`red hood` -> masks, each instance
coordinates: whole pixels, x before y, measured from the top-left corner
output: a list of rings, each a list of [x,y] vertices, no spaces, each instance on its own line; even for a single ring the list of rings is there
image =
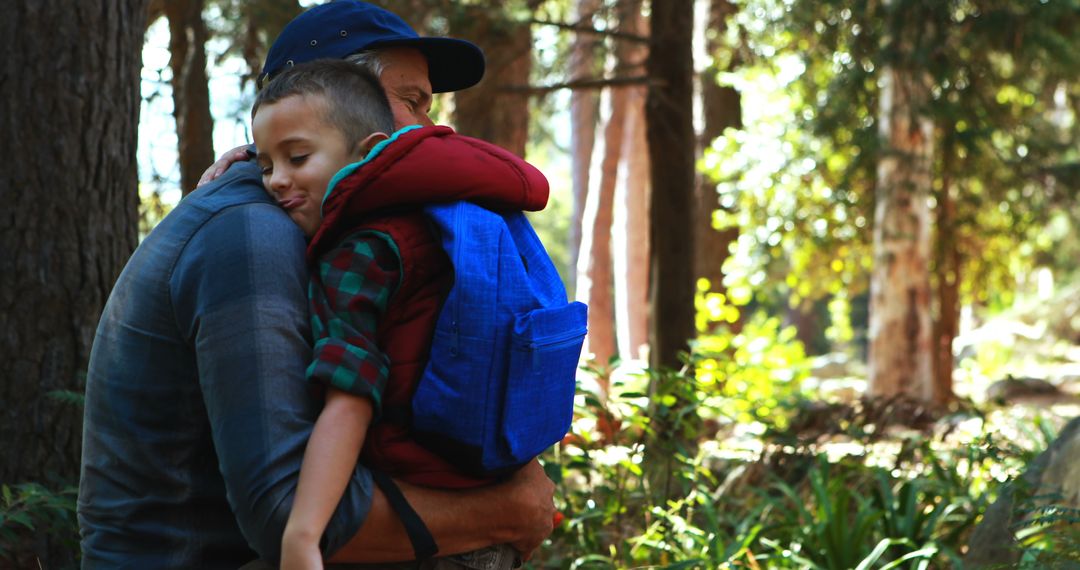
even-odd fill
[[[548,182],[540,171],[514,154],[485,141],[456,134],[450,127],[436,126],[416,129],[400,133],[371,160],[340,180],[330,192],[323,205],[323,221],[308,247],[309,261],[353,228],[362,219],[381,210],[467,200],[493,210],[514,210],[537,211],[545,208],[549,191]]]

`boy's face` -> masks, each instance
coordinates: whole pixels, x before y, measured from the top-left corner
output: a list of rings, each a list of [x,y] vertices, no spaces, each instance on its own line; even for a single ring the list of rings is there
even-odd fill
[[[262,171],[262,179],[267,190],[288,213],[290,217],[308,237],[313,236],[321,221],[321,205],[331,178],[343,167],[362,158],[362,145],[350,149],[343,133],[325,121],[323,111],[327,101],[319,95],[294,95],[260,107],[252,122],[253,139],[258,150],[257,161]]]

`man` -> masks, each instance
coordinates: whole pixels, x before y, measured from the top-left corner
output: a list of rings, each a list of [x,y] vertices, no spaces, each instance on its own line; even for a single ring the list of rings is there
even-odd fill
[[[303,234],[262,190],[259,169],[252,161],[234,164],[218,179],[188,196],[140,245],[119,278],[99,324],[88,370],[82,475],[79,503],[84,568],[234,568],[256,557],[276,561],[297,480],[303,451],[319,408],[302,379],[310,357]],[[398,125],[426,123],[432,93],[465,88],[478,82],[483,72],[483,54],[472,44],[447,38],[421,38],[397,16],[362,2],[344,0],[310,9],[287,26],[268,55],[264,80],[290,65],[318,58],[341,58],[372,49]],[[518,472],[512,480],[493,487],[453,493],[400,485],[406,501],[425,523],[442,556],[506,542],[527,555],[551,532],[553,485],[535,462]],[[377,562],[413,559],[414,550],[402,522],[364,468],[358,467],[322,539],[323,553],[336,562]]]

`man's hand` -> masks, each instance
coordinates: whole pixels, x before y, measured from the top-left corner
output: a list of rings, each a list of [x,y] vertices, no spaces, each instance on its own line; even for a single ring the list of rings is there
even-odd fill
[[[554,484],[546,475],[538,461],[534,460],[531,463],[520,469],[506,485],[508,494],[519,504],[515,511],[520,521],[520,538],[511,542],[512,546],[521,553],[524,560],[531,558],[532,554],[553,531],[556,511],[553,504]]]
[[[242,145],[226,152],[203,173],[196,186],[199,187],[215,179],[225,172],[230,165],[236,162],[244,161],[248,159],[247,151],[248,145]]]
[[[527,559],[552,532],[555,509],[553,504],[554,484],[548,478],[538,462],[534,460],[516,472],[510,480],[495,485],[465,490],[434,489],[397,482],[407,500],[427,526],[439,547],[439,557],[467,552],[498,544],[509,544]],[[371,508],[359,532],[329,558],[331,563],[372,563],[411,560],[414,556],[413,548],[404,527],[383,493],[376,491]]]

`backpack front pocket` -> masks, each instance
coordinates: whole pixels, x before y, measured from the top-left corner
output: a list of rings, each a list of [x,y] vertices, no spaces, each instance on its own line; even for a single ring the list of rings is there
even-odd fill
[[[503,437],[513,457],[524,464],[564,437],[568,431],[572,420],[577,368],[586,332],[587,308],[583,303],[575,302],[556,308],[535,310],[516,317],[511,341],[508,380],[503,409]]]

